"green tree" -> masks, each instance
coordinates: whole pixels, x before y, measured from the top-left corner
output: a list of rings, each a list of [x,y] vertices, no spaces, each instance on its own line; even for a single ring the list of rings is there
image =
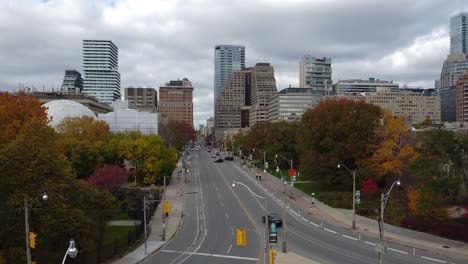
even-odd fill
[[[305,113],[302,118],[300,127],[297,133],[297,149],[301,162],[300,170],[306,178],[313,179],[319,181],[324,181],[330,184],[342,184],[346,182],[350,183],[351,180],[347,172],[336,170],[337,163],[341,163],[354,170],[357,166],[357,161],[367,157],[367,147],[370,138],[374,137],[375,130],[382,116],[382,112],[380,107],[362,101],[342,100],[328,100],[322,102],[313,109]]]
[[[66,118],[57,126],[56,131],[59,132],[64,151],[65,154],[71,163],[76,173],[79,178],[86,178],[97,168],[104,165],[105,159],[105,145],[106,139],[109,135],[109,127],[105,122],[96,120],[91,117],[85,116],[86,117],[72,118]]]

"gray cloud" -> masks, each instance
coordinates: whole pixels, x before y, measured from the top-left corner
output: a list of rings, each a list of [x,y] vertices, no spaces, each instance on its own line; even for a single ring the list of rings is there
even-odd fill
[[[54,1],[18,0],[19,1],[0,1],[0,90],[16,90],[19,83],[40,88],[60,85],[65,69],[81,69],[81,39],[111,39],[119,48],[119,65],[122,77],[122,86],[157,86],[173,79],[188,77],[195,86],[194,96],[195,108],[194,115],[196,124],[202,123],[213,114],[213,49],[216,44],[246,44],[246,65],[251,66],[258,62],[270,62],[274,66],[278,89],[286,88],[288,84],[298,85],[298,61],[305,54],[333,57],[333,79],[360,78],[374,77],[414,85],[432,86],[434,79],[438,78],[442,64],[448,52],[448,30],[450,16],[468,9],[468,3],[461,1],[377,1],[373,0],[353,1],[309,1],[293,0],[289,1],[269,0],[258,1],[204,0],[185,1],[181,0],[162,1],[148,0],[83,1],[61,0]]]

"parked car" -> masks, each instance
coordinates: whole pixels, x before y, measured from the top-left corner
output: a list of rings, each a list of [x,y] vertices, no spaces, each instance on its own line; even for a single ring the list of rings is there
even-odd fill
[[[225,160],[234,161],[234,157],[230,156],[228,156],[223,159]]]
[[[218,159],[213,162],[219,163],[225,161],[221,158]]]
[[[280,216],[276,214],[272,213],[273,214],[268,214],[268,224],[275,223],[277,227],[281,227],[283,223],[283,222]],[[265,216],[262,216],[262,222],[265,223]]]

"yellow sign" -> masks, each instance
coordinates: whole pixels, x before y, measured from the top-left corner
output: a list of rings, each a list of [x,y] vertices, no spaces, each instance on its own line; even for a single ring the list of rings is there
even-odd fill
[[[29,240],[30,248],[33,248],[34,249],[36,245],[36,238],[37,234],[33,232],[29,232]]]
[[[169,201],[165,201],[164,204],[164,213],[168,214],[170,211],[170,203]]]
[[[240,228],[238,228],[237,231],[237,246],[246,246],[246,229]]]

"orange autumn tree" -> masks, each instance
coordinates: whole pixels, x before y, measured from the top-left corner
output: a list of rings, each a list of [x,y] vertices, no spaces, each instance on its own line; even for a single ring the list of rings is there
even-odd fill
[[[372,143],[368,145],[368,153],[371,153],[370,157],[360,161],[360,166],[364,166],[370,168],[378,180],[385,180],[385,177],[390,176],[396,177],[401,179],[409,164],[417,158],[418,154],[411,144],[412,140],[412,135],[410,129],[405,123],[404,116],[394,117],[389,111],[384,111],[383,118],[380,126],[377,127],[375,133],[375,138],[373,138]]]
[[[17,94],[5,93],[0,93],[0,147],[13,140],[22,127],[33,119],[37,118],[45,123],[47,120],[47,115],[44,107],[42,107],[41,103],[38,99],[27,96],[22,91]]]

